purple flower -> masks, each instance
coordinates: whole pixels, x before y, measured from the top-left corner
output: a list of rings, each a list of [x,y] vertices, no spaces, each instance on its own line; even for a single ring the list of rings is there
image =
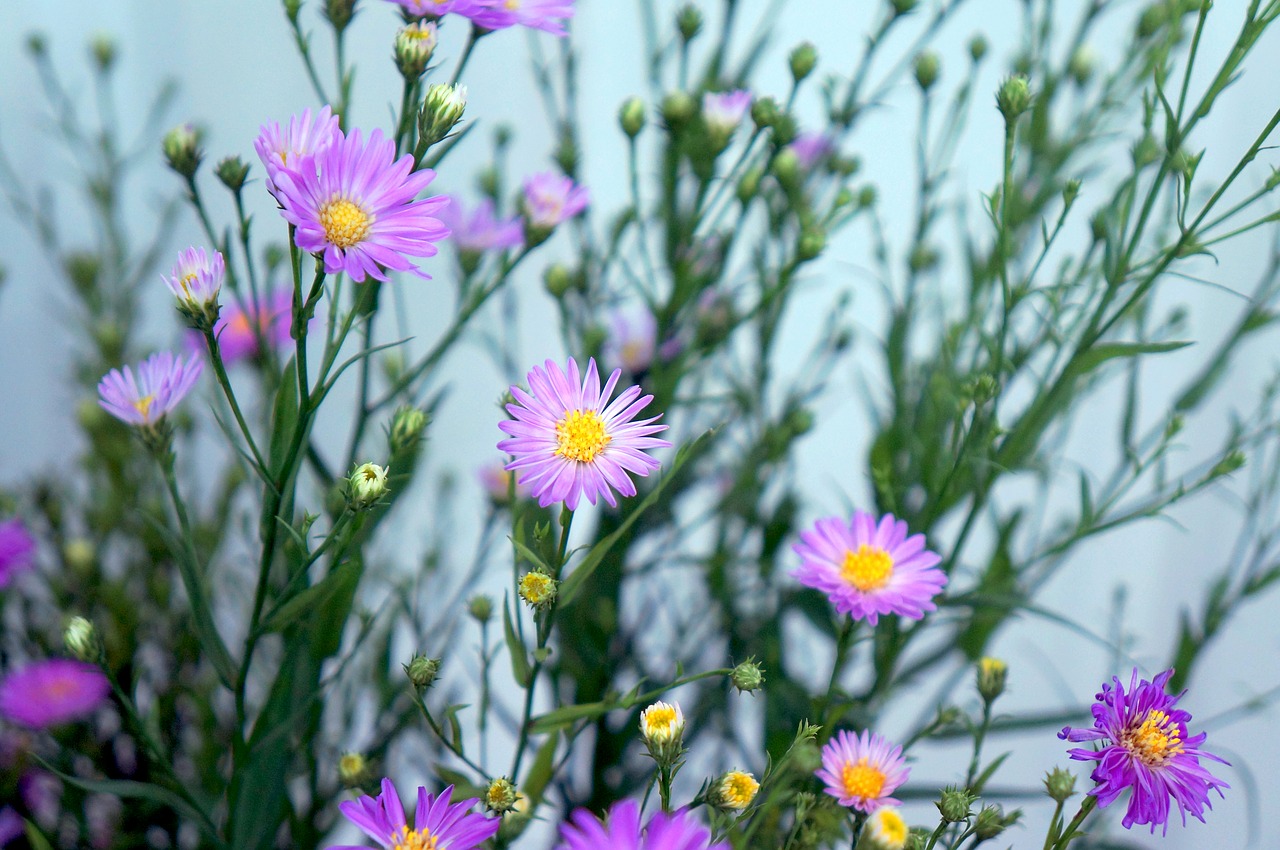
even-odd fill
[[[628,375],[635,376],[640,375],[649,369],[655,353],[657,332],[657,322],[653,315],[647,311],[641,311],[633,314],[615,313],[612,318],[612,334],[606,341],[605,347],[609,358],[620,365]]]
[[[578,364],[570,357],[565,373],[551,360],[527,374],[529,393],[514,385],[510,390],[517,403],[506,406],[513,419],[501,422],[498,427],[512,438],[501,441],[497,447],[515,458],[504,468],[521,471],[519,483],[527,486],[543,507],[562,500],[570,511],[576,509],[583,494],[594,505],[599,494],[611,506],[616,506],[614,490],[628,497],[636,495],[636,487],[627,473],[645,476],[661,465],[643,450],[672,445],[651,435],[666,430],[667,426],[653,424],[660,416],[633,421],[634,417],[653,400],[637,386],[628,387],[615,400],[609,401],[622,371],[615,368],[602,390],[596,364],[591,358],[585,379],[581,379]]]
[[[702,105],[702,119],[708,130],[727,139],[736,130],[751,107],[752,101],[752,94],[744,89],[725,92],[708,92],[704,94]]]
[[[470,799],[457,804],[450,803],[453,786],[449,786],[438,796],[428,794],[424,787],[418,787],[417,807],[412,829],[408,824],[405,812],[395,787],[389,779],[384,778],[381,783],[382,793],[376,797],[362,796],[358,800],[339,803],[339,809],[347,818],[381,846],[390,850],[400,850],[436,848],[451,850],[472,850],[494,835],[501,825],[501,820],[468,811],[480,800]],[[362,850],[358,845],[331,846],[328,850]]]
[[[0,684],[0,716],[16,724],[33,729],[44,729],[84,718],[96,711],[106,700],[110,687],[107,678],[95,666],[68,659],[51,659],[31,663],[7,674]]]
[[[270,348],[274,349],[287,344],[291,337],[292,311],[292,292],[282,288],[260,298],[257,304],[250,304],[247,311],[236,304],[231,304],[224,308],[214,330],[223,362],[228,365],[259,354],[257,336],[254,331],[254,323],[259,326],[263,342]]]
[[[589,204],[589,193],[587,189],[576,185],[571,178],[552,172],[542,172],[528,177],[524,184],[523,202],[526,215],[531,226],[542,229],[550,229],[581,213]]]
[[[276,175],[283,169],[295,167],[302,157],[322,155],[341,135],[338,116],[334,115],[327,104],[313,117],[309,109],[305,109],[301,114],[293,116],[285,128],[275,121],[262,125],[254,146],[267,173],[266,185],[269,191],[278,197],[275,181]]]
[[[174,295],[180,310],[193,320],[200,317],[217,315],[219,293],[225,273],[225,264],[222,254],[215,250],[210,258],[203,248],[191,247],[181,252],[170,276],[162,277]]]
[[[634,801],[626,800],[615,804],[610,810],[607,822],[602,822],[587,810],[581,808],[572,813],[569,823],[561,825],[561,842],[555,850],[729,850],[730,844],[722,841],[712,842],[710,831],[685,809],[670,814],[659,812],[653,815],[645,827],[641,828],[639,807]]]
[[[573,0],[477,0],[472,11],[459,12],[472,20],[475,25],[486,29],[495,30],[518,25],[540,30],[562,37],[567,34],[562,22],[574,16]]]
[[[460,251],[480,253],[518,247],[523,244],[523,233],[521,221],[517,216],[499,221],[496,217],[493,201],[487,199],[481,200],[469,215],[456,197],[450,197],[450,203],[440,213],[440,219],[450,231],[450,238]]]
[[[481,0],[391,0],[411,15],[417,17],[438,17],[451,13],[469,17],[472,13],[477,13],[483,8]]]
[[[194,355],[185,361],[169,352],[157,352],[137,366],[137,379],[129,366],[110,371],[98,384],[101,406],[117,418],[129,424],[140,426],[152,426],[161,421],[165,415],[175,408],[189,392],[202,371],[202,362]]]
[[[14,518],[0,523],[0,589],[6,588],[12,583],[16,576],[33,568],[36,542],[20,519]]]
[[[25,828],[23,818],[10,806],[4,806],[0,811],[0,848],[4,847],[24,834]]]
[[[837,518],[826,518],[817,521],[812,529],[801,533],[801,542],[792,547],[803,562],[792,574],[800,583],[826,593],[838,612],[850,614],[855,619],[866,619],[874,627],[880,614],[896,614],[917,620],[936,607],[932,600],[947,583],[947,576],[935,566],[942,560],[936,553],[926,549],[923,534],[908,536],[907,524],[888,513],[877,521],[871,513],[856,511],[848,524]]]
[[[801,168],[806,171],[811,171],[828,160],[835,152],[835,145],[832,139],[821,133],[806,133],[800,135],[787,146],[795,155]]]
[[[814,774],[826,784],[825,793],[838,799],[840,805],[852,807],[864,813],[869,813],[884,805],[901,805],[901,801],[888,796],[906,781],[910,772],[903,759],[901,746],[893,745],[881,736],[864,731],[858,735],[842,730],[822,748],[822,767]]]
[[[366,145],[357,129],[348,136],[338,133],[332,144],[320,152],[301,156],[297,164],[280,169],[275,176],[282,216],[296,227],[295,242],[299,248],[312,253],[323,253],[326,273],[346,272],[357,283],[369,277],[386,281],[385,269],[413,272],[427,278],[407,257],[429,257],[438,253],[434,243],[448,236],[448,230],[433,214],[449,202],[442,196],[414,200],[436,175],[430,168],[414,172],[414,159],[410,154],[395,160],[395,143],[374,129]]]
[[[1224,760],[1199,748],[1207,734],[1189,736],[1187,726],[1191,713],[1174,707],[1181,695],[1168,695],[1164,688],[1174,671],[1170,668],[1150,681],[1140,678],[1135,668],[1127,691],[1117,677],[1103,687],[1092,707],[1093,729],[1063,728],[1058,737],[1073,742],[1104,741],[1100,749],[1073,749],[1068,752],[1072,759],[1098,762],[1090,777],[1098,784],[1089,792],[1103,808],[1114,802],[1127,787],[1133,790],[1122,824],[1126,828],[1150,824],[1152,833],[1161,825],[1166,835],[1172,800],[1177,805],[1185,826],[1187,813],[1203,822],[1203,810],[1211,808],[1208,791],[1230,788],[1199,763],[1201,758],[1227,764]]]

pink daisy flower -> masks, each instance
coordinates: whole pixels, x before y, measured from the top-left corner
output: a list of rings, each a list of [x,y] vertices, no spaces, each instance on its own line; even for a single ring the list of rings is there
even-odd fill
[[[1185,827],[1187,813],[1203,822],[1203,812],[1211,807],[1208,792],[1230,788],[1199,763],[1201,758],[1227,764],[1224,760],[1200,748],[1207,734],[1189,736],[1187,724],[1192,714],[1175,706],[1181,695],[1166,694],[1165,687],[1174,670],[1167,670],[1150,681],[1139,679],[1137,668],[1133,669],[1128,691],[1116,676],[1095,696],[1093,728],[1079,729],[1064,727],[1058,737],[1073,742],[1104,742],[1099,749],[1078,748],[1068,751],[1071,759],[1098,762],[1091,776],[1096,785],[1089,793],[1097,798],[1099,807],[1109,806],[1127,789],[1133,789],[1122,825],[1126,828],[1150,824],[1152,834],[1159,825],[1166,835],[1172,802],[1176,804]]]
[[[433,847],[442,850],[472,850],[497,833],[502,821],[469,811],[480,800],[470,799],[457,804],[450,803],[453,786],[449,786],[438,796],[428,794],[424,787],[418,787],[417,804],[413,827],[409,826],[403,806],[392,782],[384,777],[381,784],[382,793],[376,797],[362,796],[358,800],[339,803],[339,809],[348,819],[386,850],[428,850]],[[328,850],[362,850],[357,845],[337,845]]]
[[[579,186],[569,177],[551,172],[542,172],[528,177],[524,184],[523,205],[529,224],[536,228],[549,230],[581,213],[589,204],[589,193],[587,189]]]
[[[482,200],[468,213],[455,197],[450,197],[450,202],[441,212],[439,217],[450,232],[450,239],[460,251],[480,253],[518,247],[523,244],[523,231],[520,219],[516,217],[499,220],[496,216],[493,202],[488,199]]]
[[[634,801],[626,800],[615,804],[610,810],[607,822],[602,822],[586,809],[577,809],[570,817],[570,822],[560,826],[561,842],[555,850],[729,850],[730,844],[722,841],[713,842],[711,832],[685,809],[670,814],[659,812],[653,815],[642,830],[639,806]]]
[[[430,278],[406,257],[430,257],[438,253],[434,243],[448,236],[448,229],[433,215],[449,202],[444,196],[415,199],[436,175],[430,168],[414,172],[414,159],[410,154],[395,160],[395,143],[374,129],[366,145],[358,129],[346,136],[339,133],[331,145],[318,153],[301,156],[296,166],[281,169],[275,175],[282,216],[296,227],[295,242],[302,250],[323,255],[326,273],[346,272],[357,283],[369,277],[386,281],[385,269],[408,271]]]
[[[0,523],[0,589],[7,588],[19,574],[32,570],[37,543],[20,519],[14,518]]]
[[[110,687],[107,678],[95,666],[68,659],[51,659],[34,662],[9,673],[0,683],[0,716],[16,724],[33,729],[43,729],[82,719],[96,711],[106,700]]]
[[[702,119],[708,130],[727,138],[733,134],[751,108],[753,98],[751,92],[744,90],[735,90],[726,92],[708,92],[704,94],[702,105]]]
[[[866,619],[873,627],[881,614],[896,614],[917,620],[936,608],[932,600],[948,582],[946,575],[935,566],[942,560],[937,554],[926,549],[924,534],[909,536],[906,523],[887,513],[877,521],[872,514],[857,510],[848,524],[837,518],[820,519],[810,530],[801,533],[800,540],[792,549],[802,558],[802,565],[791,573],[800,583],[826,593],[838,612],[850,614],[853,619]]]
[[[262,125],[254,147],[267,173],[266,186],[273,195],[277,195],[275,180],[277,174],[283,169],[295,167],[303,157],[320,155],[329,148],[340,135],[338,116],[334,115],[327,104],[313,117],[310,110],[306,109],[299,115],[293,116],[285,128],[276,121]]]
[[[518,25],[540,30],[562,37],[567,35],[563,22],[574,15],[573,0],[478,0],[475,11],[463,12],[475,24],[486,29],[496,30]]]
[[[814,774],[826,784],[825,792],[842,804],[867,814],[884,805],[901,805],[901,801],[888,796],[907,780],[909,773],[900,746],[893,745],[881,736],[864,730],[859,736],[843,729],[822,748],[822,767]]]
[[[652,401],[653,395],[642,395],[641,387],[631,386],[609,402],[622,371],[615,368],[602,390],[596,364],[591,358],[585,379],[581,379],[578,364],[570,357],[565,373],[553,360],[531,370],[527,376],[529,392],[513,385],[510,390],[517,403],[506,406],[513,419],[501,422],[498,427],[511,437],[500,442],[497,448],[514,456],[505,469],[520,471],[519,484],[526,485],[542,507],[562,500],[570,511],[576,509],[582,496],[594,505],[599,495],[611,506],[616,506],[614,490],[628,497],[636,495],[636,487],[627,473],[645,476],[661,465],[643,450],[671,446],[670,442],[650,436],[668,427],[653,424],[660,416],[634,421],[635,416]]]
[[[210,258],[203,248],[190,247],[180,253],[178,259],[169,276],[161,276],[174,295],[180,310],[190,316],[217,315],[219,294],[225,273],[225,263],[221,253],[215,250]]]
[[[835,142],[824,133],[806,133],[800,135],[787,146],[796,156],[801,168],[806,171],[810,171],[823,164],[836,152]]]
[[[647,309],[630,313],[614,312],[611,321],[612,334],[605,340],[605,350],[609,359],[619,363],[629,376],[640,376],[650,368],[657,348],[657,321]]]
[[[137,426],[151,426],[158,423],[181,402],[193,387],[203,368],[200,359],[194,355],[185,361],[169,352],[157,352],[137,366],[136,376],[129,366],[111,371],[102,378],[98,386],[100,405],[119,420]]]
[[[254,331],[254,322],[259,325],[264,342],[270,349],[276,349],[289,343],[291,336],[292,312],[292,293],[286,289],[278,289],[269,295],[261,297],[258,304],[251,305],[247,311],[236,304],[230,304],[225,307],[214,329],[224,363],[228,365],[259,355],[257,336]],[[312,316],[312,324],[317,320]]]
[[[416,17],[440,17],[448,13],[452,13],[467,16],[482,9],[481,0],[389,0],[401,7],[409,14]]]

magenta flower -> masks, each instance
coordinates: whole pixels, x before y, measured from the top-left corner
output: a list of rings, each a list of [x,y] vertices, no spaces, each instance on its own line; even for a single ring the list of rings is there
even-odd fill
[[[460,13],[471,19],[474,24],[485,29],[496,30],[518,25],[540,30],[562,37],[567,35],[563,22],[574,15],[573,0],[477,0],[474,11]]]
[[[833,139],[821,133],[806,133],[800,135],[787,146],[796,156],[801,168],[806,171],[810,171],[823,164],[835,153],[836,148]]]
[[[296,167],[303,157],[322,155],[341,135],[338,116],[334,115],[327,104],[313,117],[310,110],[306,109],[299,115],[294,115],[284,129],[277,121],[262,125],[254,146],[267,174],[266,184],[269,191],[278,198],[275,180],[277,174],[284,169]]]
[[[526,179],[524,184],[523,203],[526,216],[531,226],[542,229],[550,229],[581,213],[589,204],[589,193],[587,189],[576,185],[571,178],[551,172],[541,172]]]
[[[822,748],[822,767],[814,774],[826,784],[825,793],[838,799],[839,803],[867,814],[884,805],[901,805],[901,801],[888,796],[906,781],[910,772],[902,755],[902,746],[893,745],[881,736],[864,730],[859,736],[843,729]]]
[[[221,253],[215,250],[210,258],[203,248],[190,247],[180,253],[178,259],[169,276],[163,278],[174,295],[180,310],[189,316],[217,315],[218,299],[225,272],[225,263]]]
[[[935,566],[942,560],[936,553],[925,549],[925,538],[920,533],[909,537],[906,523],[887,513],[877,521],[872,514],[857,510],[848,524],[835,517],[818,520],[812,529],[801,533],[801,542],[792,547],[802,560],[801,566],[791,573],[800,583],[826,593],[838,612],[850,614],[853,619],[866,619],[873,627],[881,614],[896,614],[917,620],[936,607],[932,600],[947,583],[947,576]]]
[[[721,135],[727,139],[736,130],[752,106],[752,94],[744,89],[726,92],[708,92],[703,95],[702,110],[703,122],[712,133]]]
[[[671,446],[670,442],[650,436],[665,430],[668,426],[652,424],[661,416],[632,421],[654,398],[633,385],[609,402],[622,371],[615,368],[602,390],[595,360],[591,358],[585,379],[581,381],[578,364],[570,357],[565,373],[551,360],[527,374],[529,393],[513,385],[510,391],[518,403],[506,405],[513,419],[499,423],[499,428],[511,437],[500,442],[498,448],[514,456],[505,469],[521,471],[518,483],[526,486],[543,507],[562,500],[570,511],[576,509],[583,494],[593,505],[599,495],[611,506],[616,506],[614,490],[628,497],[636,495],[636,487],[627,473],[645,476],[661,465],[643,450]]]
[[[16,724],[33,729],[44,729],[84,718],[96,711],[106,700],[110,687],[107,678],[95,666],[68,659],[51,659],[31,663],[7,674],[0,684],[0,716]]]
[[[460,251],[480,253],[518,247],[523,244],[523,232],[521,220],[517,216],[502,220],[497,219],[493,202],[488,199],[481,200],[469,214],[454,196],[449,198],[450,202],[441,212],[439,217],[450,232],[450,239]]]
[[[295,240],[298,247],[311,253],[323,253],[326,273],[346,272],[357,283],[369,277],[386,281],[385,269],[408,271],[429,278],[406,257],[429,257],[438,253],[434,243],[449,235],[447,228],[433,215],[449,202],[444,196],[414,200],[436,175],[430,168],[414,172],[414,159],[410,154],[395,160],[395,143],[375,129],[365,144],[358,129],[346,137],[339,133],[331,145],[318,153],[301,156],[296,166],[281,168],[275,175],[282,216],[296,227]]]
[[[33,568],[36,548],[36,542],[20,519],[14,518],[0,523],[0,589],[7,588],[18,575]]]
[[[502,820],[467,811],[480,800],[470,799],[457,804],[450,803],[453,786],[449,786],[438,796],[428,794],[424,787],[418,787],[417,805],[413,828],[409,826],[403,806],[392,782],[384,777],[381,784],[382,793],[376,797],[362,796],[358,800],[339,803],[339,809],[347,818],[381,846],[390,850],[427,850],[433,848],[452,850],[472,850],[497,833]],[[362,850],[358,845],[331,846],[328,850]]]
[[[1210,808],[1209,791],[1230,788],[1199,763],[1202,758],[1228,765],[1224,760],[1199,748],[1207,734],[1188,736],[1189,712],[1174,707],[1182,695],[1168,695],[1164,688],[1174,671],[1170,668],[1150,681],[1140,678],[1135,668],[1127,692],[1117,676],[1103,686],[1092,708],[1094,724],[1092,729],[1063,728],[1058,737],[1073,742],[1105,742],[1099,749],[1074,748],[1068,752],[1073,760],[1098,762],[1090,777],[1098,784],[1089,792],[1103,808],[1115,801],[1127,787],[1133,789],[1122,825],[1126,828],[1150,824],[1152,834],[1159,825],[1167,835],[1171,799],[1177,805],[1185,827],[1187,813],[1204,822],[1203,812]]]
[[[117,418],[129,424],[140,426],[151,426],[160,422],[166,414],[173,410],[191,390],[202,371],[202,362],[194,355],[185,361],[169,352],[157,352],[137,366],[137,379],[129,366],[110,371],[98,384],[99,404]]]
[[[248,310],[242,308],[237,304],[230,304],[223,308],[220,318],[214,328],[223,362],[228,365],[259,355],[258,338],[254,331],[254,323],[259,326],[263,341],[269,349],[275,349],[287,344],[291,337],[292,311],[292,292],[282,288],[260,298],[257,304],[250,304]],[[311,323],[317,321],[313,315]]]
[[[587,810],[581,808],[572,813],[569,822],[560,827],[561,842],[555,850],[729,850],[730,844],[722,841],[713,842],[710,830],[705,827],[688,811],[682,810],[669,814],[661,812],[655,813],[642,830],[639,806],[634,801],[626,800],[617,803],[611,808],[606,822],[602,822]]]
[[[606,340],[605,349],[609,359],[620,364],[625,372],[633,377],[644,373],[651,365],[655,354],[657,335],[657,321],[647,309],[630,314],[616,312],[611,319],[612,333]]]

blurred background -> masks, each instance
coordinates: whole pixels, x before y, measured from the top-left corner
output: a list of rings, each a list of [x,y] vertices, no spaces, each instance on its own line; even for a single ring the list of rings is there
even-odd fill
[[[176,3],[159,0],[106,0],[88,5],[4,0],[0,13],[0,144],[18,174],[51,190],[66,233],[86,224],[77,163],[52,141],[50,113],[30,64],[21,60],[29,33],[41,32],[65,80],[83,82],[75,106],[91,113],[89,40],[103,34],[118,42],[121,126],[141,127],[151,95],[165,79],[179,87],[162,127],[190,120],[204,129],[209,162],[237,153],[258,170],[252,146],[260,124],[316,106],[279,4],[262,0]],[[1076,629],[1045,618],[1024,618],[1003,631],[993,647],[1011,666],[1005,710],[1086,705],[1104,680],[1137,664],[1150,677],[1170,655],[1180,606],[1204,594],[1208,569],[1223,564],[1241,519],[1239,488],[1223,484],[1159,518],[1087,542],[1039,600],[1044,610],[1079,624]],[[1280,626],[1265,599],[1243,609],[1222,638],[1209,647],[1184,700],[1212,749],[1234,764],[1218,773],[1234,787],[1203,824],[1174,825],[1166,839],[1136,832],[1124,838],[1143,847],[1280,847],[1280,819],[1268,803],[1280,798],[1280,738],[1273,734]],[[0,303],[0,485],[21,491],[24,477],[64,465],[80,403],[67,377],[77,332],[47,258],[7,207],[0,209],[0,262],[9,272]],[[517,316],[519,363],[496,363],[479,335],[445,361],[451,395],[430,427],[432,473],[456,479],[449,507],[459,554],[470,556],[486,501],[476,471],[500,460],[497,399],[534,363],[566,356],[539,273],[558,250],[554,243],[532,265],[519,269],[507,309]],[[552,36],[514,32],[482,42],[465,73],[472,138],[450,156],[431,189],[476,198],[475,175],[488,161],[491,132],[502,123],[512,127],[511,175],[548,169],[553,142],[530,67],[561,48]],[[625,197],[624,140],[614,116],[624,98],[644,92],[641,20],[636,4],[617,0],[580,0],[572,34],[580,69],[579,109],[584,129],[583,172],[598,212],[619,208]],[[850,358],[814,409],[816,428],[800,446],[800,472],[809,500],[801,510],[805,521],[871,504],[866,458],[871,431],[869,409],[882,395],[886,378],[872,356]],[[1002,132],[993,97],[1021,38],[1020,0],[970,0],[938,34],[942,90],[959,85],[968,68],[967,43],[978,32],[990,40],[992,56],[979,73],[976,111],[952,173],[973,209],[972,229],[981,233],[980,200],[999,180]],[[803,291],[786,325],[787,350],[799,362],[813,332],[842,293],[852,298],[856,346],[874,352],[885,314],[881,285],[870,271],[873,247],[862,226],[846,229],[805,272]],[[756,92],[784,97],[790,84],[785,55],[802,39],[814,42],[820,73],[849,74],[880,3],[806,0],[779,5]],[[1170,278],[1163,286],[1162,304],[1189,308],[1186,338],[1209,341],[1221,334],[1268,259],[1274,236],[1264,228],[1234,242],[1195,269],[1202,279]],[[909,75],[844,151],[862,158],[864,176],[878,188],[889,235],[911,224],[915,114]],[[1219,178],[1240,155],[1279,104],[1274,83],[1280,76],[1280,31],[1267,35],[1194,144],[1207,149],[1202,171]],[[397,105],[400,80],[390,56],[398,8],[381,0],[364,0],[347,36],[357,68],[352,126],[387,126]],[[1246,410],[1276,372],[1275,335],[1261,334],[1217,395],[1213,415],[1189,421],[1180,439],[1190,457],[1208,455],[1223,443],[1233,407]],[[395,283],[397,309],[421,353],[448,322],[452,265],[445,252],[426,267],[438,281],[405,278]],[[138,139],[142,165],[127,202],[140,240],[154,231],[163,202],[181,191],[179,180],[164,167],[157,138]],[[997,785],[1026,786],[1066,759],[1063,742],[1042,735],[998,737],[989,752],[1013,749]],[[1079,411],[1067,454],[1084,469],[1106,469],[1098,428],[1114,428],[1117,385]],[[441,510],[426,488],[393,516],[387,554],[412,569],[427,544],[424,515]],[[1192,356],[1175,353],[1147,360],[1142,373],[1144,415],[1154,422],[1166,415],[1173,380],[1184,376]],[[917,748],[912,784],[936,788],[961,776],[968,750],[930,745]],[[181,331],[159,277],[144,296],[146,339],[157,349],[178,346]],[[1207,73],[1231,42],[1246,0],[1222,0],[1201,40]],[[1050,810],[1047,802],[1031,801],[1025,825],[1007,834],[1006,845],[1037,846]],[[285,231],[266,192],[250,192],[259,234],[282,240]],[[172,224],[172,251],[203,241],[194,216],[183,206]],[[1102,66],[1124,44],[1125,24],[1090,46]],[[462,48],[463,29],[447,29],[436,57],[450,68]],[[798,104],[801,123],[820,121],[821,105],[813,91]],[[820,649],[795,655],[812,660],[815,688],[831,663]],[[322,421],[318,440],[344,440],[344,422]],[[956,680],[957,702],[977,702],[967,675]],[[1091,206],[1090,179],[1103,179],[1109,162],[1099,160],[1080,197]],[[771,10],[766,0],[744,0],[744,19]],[[1087,0],[1062,0],[1058,9],[1068,21]],[[906,716],[880,730],[892,738],[917,718]],[[918,823],[932,822],[929,805],[912,803]],[[397,772],[409,783],[427,780],[402,764]],[[1116,21],[1130,21],[1139,5],[1124,3]],[[322,27],[315,9],[303,9],[310,29]],[[678,4],[654,2],[667,21]],[[925,712],[939,697],[927,692],[918,705]],[[505,574],[498,570],[490,586],[500,595]],[[943,252],[944,267],[963,258]]]

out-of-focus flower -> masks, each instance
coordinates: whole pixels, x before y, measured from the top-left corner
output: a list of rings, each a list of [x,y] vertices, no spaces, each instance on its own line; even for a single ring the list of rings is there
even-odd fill
[[[1073,742],[1102,742],[1098,749],[1070,749],[1071,759],[1098,762],[1090,777],[1097,783],[1088,793],[1096,797],[1101,808],[1112,804],[1127,788],[1132,791],[1122,826],[1150,825],[1152,834],[1159,825],[1166,834],[1173,801],[1185,823],[1188,814],[1204,822],[1203,812],[1211,807],[1208,793],[1231,787],[1213,775],[1200,763],[1201,758],[1226,764],[1224,760],[1200,748],[1207,734],[1189,735],[1187,724],[1192,714],[1175,706],[1181,695],[1169,695],[1164,689],[1174,670],[1167,670],[1150,681],[1141,678],[1134,668],[1127,691],[1117,676],[1102,687],[1092,708],[1094,728],[1076,729],[1065,727],[1058,737]]]
[[[932,600],[947,583],[947,576],[936,567],[941,557],[925,548],[925,538],[920,533],[909,537],[906,523],[887,513],[878,520],[868,513],[857,510],[848,524],[837,518],[820,519],[810,530],[801,533],[801,542],[793,547],[803,564],[791,574],[803,584],[826,593],[838,612],[850,614],[854,619],[866,619],[873,627],[881,614],[895,614],[918,620],[936,607]]]
[[[340,780],[346,788],[358,788],[369,779],[369,762],[363,753],[355,752],[345,752],[340,757],[338,763],[338,772]]]
[[[582,212],[588,205],[590,196],[587,189],[578,185],[569,177],[551,172],[541,172],[526,179],[523,190],[523,210],[530,229],[547,232]]]
[[[618,847],[627,850],[729,850],[730,844],[722,841],[713,842],[710,830],[700,824],[690,812],[683,810],[672,813],[657,812],[642,829],[639,805],[629,799],[615,804],[611,809],[606,822],[602,822],[586,809],[580,808],[573,812],[568,823],[561,826],[561,842],[555,850],[611,850]]]
[[[609,360],[620,365],[627,374],[633,377],[640,376],[650,368],[655,353],[657,333],[657,321],[646,309],[638,312],[629,313],[617,312],[613,314],[611,321],[612,332],[605,344],[606,355]]]
[[[169,352],[157,352],[137,366],[137,374],[128,366],[109,372],[98,385],[101,406],[114,416],[129,424],[146,427],[156,425],[181,402],[194,385],[202,370],[202,362],[195,355],[185,361]]]
[[[27,530],[23,522],[15,517],[0,523],[0,589],[7,588],[17,576],[33,568],[36,549],[36,541]]]
[[[45,729],[85,718],[98,709],[106,700],[111,686],[102,672],[92,665],[69,659],[50,659],[34,662],[8,673],[0,683],[0,715],[11,722],[32,729]]]
[[[257,304],[250,304],[247,311],[234,302],[223,307],[218,323],[214,327],[214,332],[224,364],[229,365],[259,354],[258,338],[260,333],[263,343],[273,349],[287,344],[291,338],[292,310],[292,293],[286,289],[280,289],[260,298]],[[198,350],[205,349],[202,341],[197,335],[191,344]],[[258,334],[254,329],[254,323],[258,324]],[[311,323],[317,321],[313,315]]]
[[[576,509],[583,495],[594,505],[599,495],[611,506],[616,506],[615,491],[629,497],[636,495],[636,486],[627,473],[645,476],[661,465],[643,451],[672,445],[651,435],[664,431],[668,426],[654,424],[659,416],[636,421],[634,417],[650,403],[653,395],[642,395],[641,387],[631,386],[610,402],[622,370],[615,369],[602,389],[594,358],[590,360],[585,378],[581,378],[577,362],[569,358],[567,373],[551,360],[527,373],[528,392],[514,385],[510,390],[517,403],[506,405],[512,419],[500,422],[498,427],[511,437],[500,442],[497,448],[514,456],[505,469],[520,472],[519,482],[527,486],[543,507],[562,500],[570,511]]]
[[[518,25],[540,30],[562,37],[567,34],[563,23],[574,16],[573,0],[477,0],[472,11],[460,12],[481,28],[496,30]]]
[[[873,811],[864,824],[855,850],[904,850],[909,836],[909,829],[898,808],[891,806],[881,806]]]
[[[891,744],[881,736],[864,730],[859,736],[842,730],[822,748],[822,767],[814,774],[826,784],[826,794],[836,798],[841,805],[851,807],[866,814],[886,805],[901,805],[900,801],[888,796],[906,781],[909,771],[902,756],[902,748]]]
[[[985,701],[992,702],[1004,692],[1006,685],[1008,668],[1006,663],[1000,659],[989,657],[984,657],[978,660],[976,676],[976,685],[979,693]]]
[[[438,18],[450,13],[466,16],[477,12],[482,8],[481,0],[389,0],[401,7],[410,15],[416,17]]]
[[[0,811],[0,848],[4,847],[24,834],[25,828],[23,818],[10,806],[4,806]]]
[[[500,462],[480,468],[477,472],[477,476],[489,500],[496,506],[503,506],[510,503],[510,483],[515,473],[508,471]],[[516,490],[516,498],[527,495],[527,488],[517,483]]]
[[[438,252],[434,243],[448,236],[448,230],[433,214],[449,202],[443,196],[415,199],[436,175],[430,168],[414,172],[414,159],[410,154],[395,160],[395,143],[374,129],[366,143],[357,129],[347,136],[339,135],[324,151],[300,157],[298,165],[280,169],[274,177],[283,217],[296,227],[295,242],[301,250],[323,254],[325,269],[330,274],[345,272],[357,283],[369,277],[385,282],[387,269],[412,272],[428,278],[408,257],[431,257]]]
[[[750,772],[731,770],[720,777],[713,786],[710,793],[710,799],[713,805],[726,810],[737,811],[745,810],[755,798],[761,785]]]
[[[419,787],[414,825],[410,827],[397,791],[390,780],[384,778],[381,783],[382,793],[376,797],[362,796],[358,800],[339,803],[339,809],[349,820],[384,848],[391,850],[427,850],[431,848],[447,848],[451,850],[472,850],[493,836],[501,826],[501,820],[469,811],[480,800],[469,799],[457,804],[450,803],[453,786],[448,786],[439,796],[428,794],[424,787]],[[330,850],[351,850],[335,847]]]
[[[163,278],[175,297],[177,307],[192,327],[202,331],[213,327],[218,318],[219,310],[219,293],[225,273],[225,263],[221,253],[215,250],[210,258],[202,248],[191,247],[179,253],[179,258],[170,275]]]
[[[834,154],[836,149],[833,140],[825,134],[819,133],[805,133],[800,135],[787,145],[787,149],[794,153],[801,169],[807,172],[813,170],[823,164]]]
[[[708,92],[704,94],[702,105],[702,117],[704,124],[714,140],[720,140],[719,148],[726,144],[748,113],[752,102],[752,94],[744,89],[725,92]]]
[[[253,144],[267,174],[266,185],[269,191],[278,197],[274,176],[283,169],[296,168],[303,157],[322,155],[341,135],[338,116],[334,115],[327,104],[313,116],[309,108],[292,117],[284,128],[277,122],[270,122],[261,126],[259,135]]]
[[[456,197],[450,197],[450,203],[440,212],[440,219],[450,230],[450,239],[457,247],[460,252],[484,253],[518,247],[523,244],[523,233],[521,219],[517,216],[499,220],[496,216],[493,202],[488,199],[482,200],[469,212],[461,205]]]

